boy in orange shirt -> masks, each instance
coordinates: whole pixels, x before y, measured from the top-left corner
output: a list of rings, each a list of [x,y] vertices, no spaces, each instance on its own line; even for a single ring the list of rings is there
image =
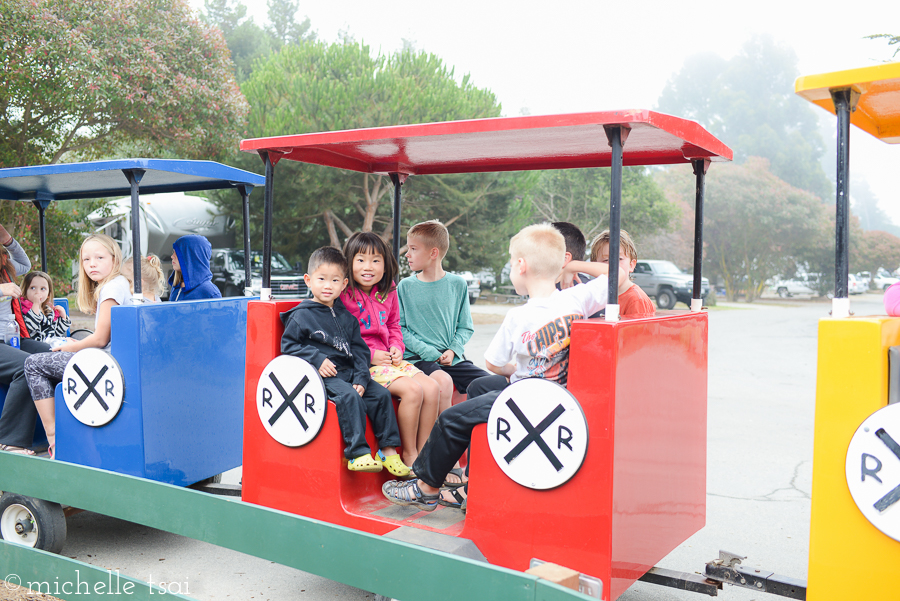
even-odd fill
[[[637,261],[637,252],[633,241],[630,236],[625,230],[620,230],[620,247],[618,281],[618,301],[621,316],[654,316],[655,310],[652,302],[639,286],[634,285],[629,276],[634,271]],[[590,261],[609,264],[609,243],[610,237],[609,230],[605,230],[596,237],[592,244]]]

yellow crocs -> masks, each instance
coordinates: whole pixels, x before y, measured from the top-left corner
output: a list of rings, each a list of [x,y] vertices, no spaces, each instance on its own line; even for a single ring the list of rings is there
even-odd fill
[[[348,461],[348,468],[350,471],[371,472],[378,472],[382,471],[382,463],[376,460],[369,454],[364,454],[364,455]]]
[[[410,472],[410,468],[405,465],[398,454],[391,455],[386,457],[380,449],[377,453],[378,461],[392,474],[398,477],[406,477]]]

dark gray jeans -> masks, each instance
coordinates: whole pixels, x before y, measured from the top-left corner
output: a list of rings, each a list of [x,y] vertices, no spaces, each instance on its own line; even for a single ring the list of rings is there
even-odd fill
[[[0,383],[9,387],[0,417],[0,444],[28,448],[32,446],[37,415],[36,409],[24,375],[24,360],[31,354],[50,351],[49,344],[28,339],[21,339],[21,350],[0,343]]]

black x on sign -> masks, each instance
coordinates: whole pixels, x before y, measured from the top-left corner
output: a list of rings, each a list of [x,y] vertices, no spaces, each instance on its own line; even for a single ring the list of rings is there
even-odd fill
[[[68,363],[64,372],[62,384],[64,400],[73,416],[86,425],[99,426],[106,424],[114,418],[121,407],[124,395],[124,389],[122,372],[114,358],[100,349],[86,349],[76,354]]]
[[[529,488],[546,489],[557,487],[572,477],[579,469],[586,455],[588,432],[584,414],[573,395],[557,384],[541,379],[525,379],[507,387],[494,402],[488,421],[488,440],[493,455],[499,466],[511,479]]]
[[[845,467],[848,487],[856,505],[870,523],[893,539],[900,541],[900,441],[900,403],[882,408],[869,416],[860,426],[852,438],[848,447]]]
[[[300,358],[286,355],[282,355],[272,360],[261,374],[257,388],[256,403],[262,424],[274,439],[285,446],[296,447],[305,445],[316,437],[324,421],[326,406],[326,397],[323,383],[318,373],[312,365]]]

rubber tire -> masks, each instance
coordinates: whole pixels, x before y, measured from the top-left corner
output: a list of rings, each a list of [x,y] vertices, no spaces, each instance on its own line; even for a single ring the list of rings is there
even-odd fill
[[[477,297],[471,296],[469,296],[469,304],[471,305],[476,303],[477,299]]]
[[[394,601],[392,598],[377,594],[375,594],[374,597],[374,601]]]
[[[887,284],[883,286],[883,292],[886,292],[890,286],[890,284]]]
[[[222,474],[218,474],[207,478],[191,485],[190,484],[190,488],[202,487],[208,484],[216,484],[221,483],[222,478]]]
[[[787,288],[783,287],[781,287],[776,290],[780,298],[788,298],[790,297],[790,293],[788,292]]]
[[[25,508],[31,515],[32,519],[36,524],[38,535],[32,547],[57,554],[63,549],[67,534],[66,522],[64,512],[60,504],[12,493],[4,493],[0,499],[0,524],[2,524],[4,515],[12,506],[17,505]],[[20,544],[16,539],[18,535],[13,532],[10,538],[5,537],[0,529],[0,537],[11,543]]]
[[[673,308],[677,301],[674,292],[669,289],[663,289],[658,292],[656,300],[658,308],[662,310],[668,310]]]

